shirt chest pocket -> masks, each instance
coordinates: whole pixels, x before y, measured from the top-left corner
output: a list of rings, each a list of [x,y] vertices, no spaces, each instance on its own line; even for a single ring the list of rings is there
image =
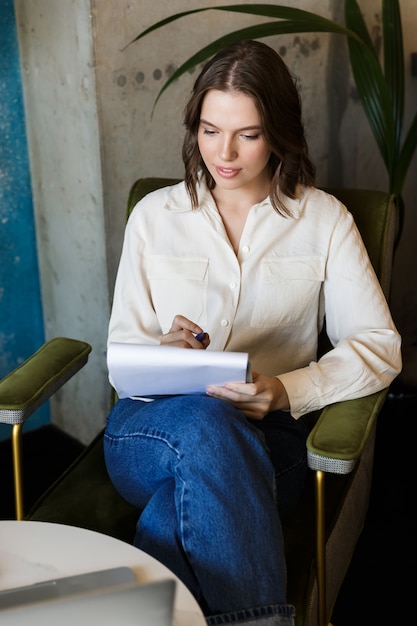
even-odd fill
[[[267,327],[275,327],[300,326],[305,324],[306,319],[317,319],[321,286],[325,275],[325,258],[320,256],[299,256],[301,257],[269,258],[262,259],[259,269],[259,280],[257,285],[253,313],[251,319],[251,326],[260,328]]]
[[[156,255],[150,255],[147,260],[147,273],[153,305],[163,333],[169,332],[175,315],[181,314],[204,328],[207,322],[207,292],[209,259],[205,258],[191,257],[179,257]]]

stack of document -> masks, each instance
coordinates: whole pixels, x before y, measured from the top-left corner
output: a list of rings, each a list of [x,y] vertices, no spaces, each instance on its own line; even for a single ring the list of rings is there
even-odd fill
[[[119,398],[204,393],[208,385],[221,386],[228,382],[251,382],[252,379],[248,354],[237,352],[221,352],[165,346],[121,343],[112,342],[108,344],[107,361],[110,378]]]

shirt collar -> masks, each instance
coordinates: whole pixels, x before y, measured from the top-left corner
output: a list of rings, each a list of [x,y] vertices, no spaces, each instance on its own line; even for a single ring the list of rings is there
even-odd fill
[[[169,211],[178,213],[181,212],[188,212],[193,210],[191,200],[183,180],[179,184],[173,185],[169,191],[167,199],[164,208]],[[214,201],[204,181],[201,179],[197,187],[198,206],[201,207],[210,203],[213,205]]]
[[[184,181],[182,181],[172,186],[168,194],[168,197],[164,207],[167,210],[178,213],[192,211],[192,207],[191,200],[187,191]],[[297,189],[297,196],[294,200],[288,197],[284,197],[284,202],[293,218],[298,219],[304,204],[308,195],[308,188],[299,185]],[[215,204],[212,196],[205,182],[204,178],[201,177],[197,187],[198,206],[201,208],[211,206]],[[266,206],[268,205],[272,207],[269,196],[256,206]]]

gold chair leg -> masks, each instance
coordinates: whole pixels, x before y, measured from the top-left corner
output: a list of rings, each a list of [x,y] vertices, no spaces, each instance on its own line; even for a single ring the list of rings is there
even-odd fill
[[[316,509],[316,569],[318,592],[318,626],[327,626],[326,615],[326,565],[325,542],[325,473],[318,469],[315,473]]]
[[[23,423],[21,423],[12,425],[12,445],[13,461],[14,483],[15,498],[16,518],[18,520],[22,520],[24,515],[23,508],[23,480],[22,473],[23,475],[22,458],[22,433]]]

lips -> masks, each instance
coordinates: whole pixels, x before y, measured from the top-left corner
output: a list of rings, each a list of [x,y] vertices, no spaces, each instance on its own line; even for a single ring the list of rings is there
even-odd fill
[[[236,176],[240,173],[241,169],[232,168],[228,168],[224,167],[216,166],[216,171],[218,175],[224,178],[232,178]]]

